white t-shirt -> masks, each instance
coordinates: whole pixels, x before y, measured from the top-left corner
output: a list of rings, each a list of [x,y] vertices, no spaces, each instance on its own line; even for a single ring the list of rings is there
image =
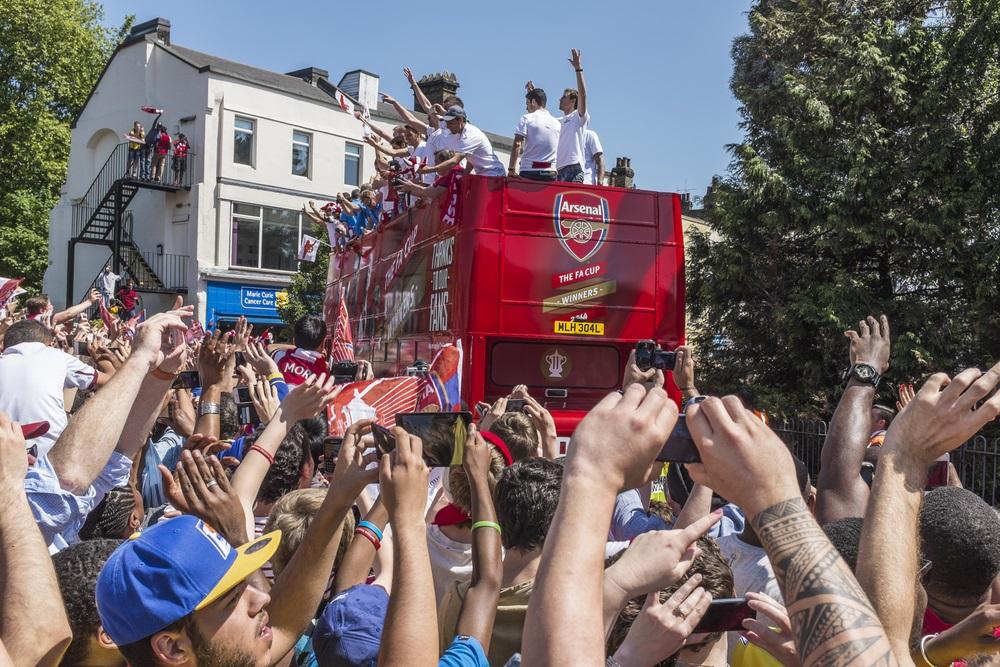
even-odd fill
[[[491,143],[486,135],[481,130],[467,122],[461,134],[448,134],[443,141],[443,147],[458,153],[465,154],[475,173],[479,175],[494,176],[503,176],[507,173],[500,160],[493,150]]]
[[[722,555],[729,564],[732,571],[736,597],[745,597],[747,592],[765,593],[783,605],[783,598],[770,562],[764,549],[743,542],[736,533],[715,539]],[[735,649],[740,632],[729,632],[729,654],[730,660]],[[759,615],[762,620],[767,619]]]
[[[99,287],[99,292],[106,294],[113,294],[116,282],[122,278],[122,276],[109,271],[101,273],[98,279]]]
[[[603,148],[596,132],[588,128],[584,134],[584,182],[590,184],[600,184],[596,182],[597,172],[595,160],[595,156],[599,154],[603,154]]]
[[[471,581],[472,571],[472,545],[456,542],[445,535],[437,525],[432,524],[427,526],[427,540],[433,581],[436,597],[436,603],[439,607],[445,595],[456,583],[466,583]]]
[[[556,160],[557,168],[561,168],[575,164],[579,164],[582,168],[584,164],[584,133],[590,120],[589,111],[583,118],[576,110],[571,113],[558,119],[561,125]]]
[[[44,456],[52,447],[68,423],[64,401],[63,388],[87,389],[95,384],[98,372],[75,357],[41,343],[30,342],[16,345],[6,349],[0,357],[0,410],[19,423],[48,421],[50,425],[47,433],[28,442],[28,446],[37,445],[39,456]]]
[[[428,127],[428,136],[426,144],[432,156],[438,151],[445,148],[444,142],[446,138],[450,136],[450,132],[442,121],[437,129]]]
[[[519,166],[520,171],[554,171],[561,126],[559,121],[550,114],[547,109],[541,108],[535,111],[522,115],[515,129],[515,135],[525,137],[524,150]]]
[[[427,142],[421,142],[415,147],[408,147],[411,156],[416,158],[420,161],[421,165],[428,165],[433,166],[436,162],[434,152]],[[422,175],[422,181],[427,185],[432,185],[438,174],[432,173]]]

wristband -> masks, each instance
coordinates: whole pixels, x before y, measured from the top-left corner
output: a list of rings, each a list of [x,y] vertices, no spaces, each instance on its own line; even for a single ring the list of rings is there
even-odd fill
[[[358,522],[357,526],[365,528],[373,532],[380,541],[383,539],[383,532],[375,524],[367,520],[363,520]]]
[[[199,415],[201,416],[213,414],[217,415],[221,413],[220,405],[217,403],[199,403]]]
[[[268,381],[276,380],[280,380],[284,381],[284,375],[280,372],[274,372],[267,376]]]
[[[267,460],[270,466],[274,464],[274,457],[266,450],[260,446],[256,444],[252,444],[247,451],[255,451]]]
[[[156,367],[149,373],[154,377],[161,380],[168,381],[172,381],[176,378],[176,374],[169,373],[163,370],[158,367]]]
[[[477,521],[472,524],[471,530],[475,530],[479,528],[492,528],[496,530],[498,534],[502,534],[501,526],[497,523],[492,521]]]
[[[921,656],[925,663],[931,667],[939,667],[931,662],[927,656],[926,651],[926,645],[929,640],[935,639],[938,635],[938,633],[922,636],[920,643],[920,650]]]
[[[369,530],[358,525],[355,530],[355,535],[360,535],[364,537],[370,541],[377,552],[380,548],[380,540]]]

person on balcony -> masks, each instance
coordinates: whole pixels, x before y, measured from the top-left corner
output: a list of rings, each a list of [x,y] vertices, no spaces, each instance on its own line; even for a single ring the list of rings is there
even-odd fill
[[[180,187],[183,183],[186,171],[189,148],[189,143],[184,133],[179,133],[178,137],[173,144],[173,159],[172,163],[173,181],[173,185]]]
[[[153,159],[152,172],[152,180],[162,183],[163,177],[164,165],[171,148],[171,138],[165,127],[162,123],[157,126],[158,133],[155,145],[155,154]]]
[[[120,275],[112,272],[110,265],[105,265],[103,271],[97,281],[97,289],[104,303],[105,307],[110,307],[116,285],[119,280],[121,280],[124,274]]]
[[[129,177],[135,178],[139,177],[142,164],[142,151],[145,139],[145,133],[142,124],[137,121],[135,121],[131,130],[126,136],[129,141],[127,161],[127,173]]]
[[[122,310],[120,313],[120,318],[125,321],[130,319],[135,316],[135,310],[138,300],[138,294],[135,288],[135,281],[131,278],[127,280],[126,285],[119,290],[117,294],[117,299],[122,303]]]
[[[150,131],[145,135],[141,158],[140,179],[148,181],[151,175],[151,165],[155,151],[159,135],[159,130],[160,124],[154,123],[151,127]]]

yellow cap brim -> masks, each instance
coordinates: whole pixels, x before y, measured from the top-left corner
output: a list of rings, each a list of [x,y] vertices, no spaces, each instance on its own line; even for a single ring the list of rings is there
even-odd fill
[[[281,530],[275,530],[236,548],[237,555],[236,559],[230,568],[207,596],[196,606],[195,610],[200,610],[217,600],[238,585],[268,562],[276,551],[281,541]]]

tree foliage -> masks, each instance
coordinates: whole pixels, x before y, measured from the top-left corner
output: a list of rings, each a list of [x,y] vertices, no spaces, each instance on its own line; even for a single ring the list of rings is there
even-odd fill
[[[300,261],[298,271],[286,291],[287,298],[282,298],[278,304],[279,315],[290,328],[300,316],[310,314],[322,317],[330,250],[327,245],[320,244],[315,262]],[[325,227],[312,223],[311,235],[319,239],[325,239],[327,234]]]
[[[26,287],[39,288],[47,263],[48,217],[50,209],[58,202],[60,188],[65,179],[70,145],[70,123],[87,98],[105,63],[131,24],[131,16],[119,30],[109,30],[102,25],[103,12],[99,4],[88,0],[0,0],[0,276],[27,278]]]
[[[695,239],[689,250],[687,299],[699,330],[691,336],[701,351],[704,383],[718,392],[748,385],[773,412],[829,414],[839,394],[839,371],[847,366],[847,344],[842,332],[866,315],[884,312],[892,319],[894,344],[889,379],[896,382],[920,378],[930,372],[991,363],[1000,357],[1000,221],[1000,85],[1000,3],[984,0],[759,0],[749,13],[750,33],[734,40],[731,88],[741,104],[745,141],[730,147],[733,159],[728,176],[713,191],[705,204],[713,234]]]

